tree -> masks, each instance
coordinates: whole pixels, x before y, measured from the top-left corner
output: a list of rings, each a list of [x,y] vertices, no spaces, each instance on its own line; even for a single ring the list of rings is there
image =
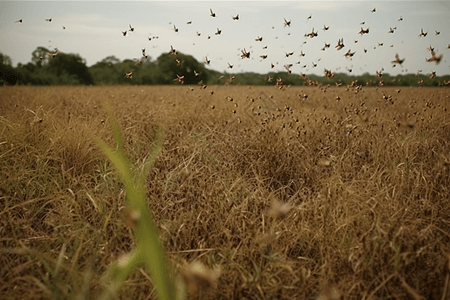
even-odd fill
[[[137,71],[135,79],[136,79],[136,83],[141,84],[152,84],[156,83],[155,78],[155,71],[157,68],[155,62],[152,62],[150,58],[148,58],[143,61],[142,62]]]
[[[0,84],[15,84],[19,81],[19,77],[17,73],[14,69],[12,65],[12,61],[10,57],[2,53],[0,53]]]
[[[47,54],[51,52],[46,48],[42,47],[37,47],[32,53],[32,58],[31,60],[36,66],[41,67],[45,65],[49,62],[49,58]]]
[[[0,53],[0,64],[3,65],[8,66],[12,66],[12,61],[10,57],[9,56],[2,53]]]
[[[93,84],[93,80],[88,68],[85,63],[84,59],[83,59],[77,54],[72,54],[60,53],[55,57],[50,59],[48,65],[48,71],[57,75],[59,79],[58,83],[63,84]]]
[[[119,73],[117,74],[118,78],[118,82],[121,83],[127,84],[136,83],[136,77],[138,76],[140,67],[139,65],[136,65],[135,61],[134,61],[130,59],[125,59],[119,64],[118,65],[118,69]],[[134,73],[132,78],[127,78],[125,77],[125,73],[130,71],[133,70],[133,74]]]
[[[113,56],[109,56],[100,61],[100,63],[107,64],[105,65],[112,66],[118,64],[121,62],[120,59],[119,59],[112,55]]]
[[[119,74],[118,65],[122,62],[114,56],[108,56],[95,64],[88,69],[93,79],[95,84],[117,84],[119,81]]]
[[[196,84],[201,81],[207,82],[208,77],[206,68],[193,57],[189,55],[185,55],[179,52],[177,56],[174,56],[169,53],[165,53],[160,55],[156,61],[156,65],[157,69],[155,73],[155,82],[159,84],[178,84],[174,80],[178,76],[184,76],[184,84]],[[182,62],[179,66],[176,60],[177,58]],[[195,77],[194,71],[201,74]]]
[[[141,61],[138,65],[134,60],[126,59],[122,62],[114,56],[108,56],[95,64],[88,69],[94,79],[95,84],[150,84],[154,83],[155,71],[156,67],[155,63],[151,61],[151,58],[141,59]],[[131,70],[133,70],[133,78],[126,78],[125,73]]]

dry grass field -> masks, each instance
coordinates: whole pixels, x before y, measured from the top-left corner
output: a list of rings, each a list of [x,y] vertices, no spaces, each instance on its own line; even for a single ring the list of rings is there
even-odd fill
[[[403,88],[398,93],[395,88],[311,87],[207,86],[48,87],[2,87],[0,94],[0,299],[98,299],[107,286],[103,276],[113,262],[134,248],[136,243],[124,189],[116,170],[95,142],[97,136],[114,148],[114,139],[105,104],[110,104],[122,131],[127,154],[137,171],[147,158],[158,130],[164,133],[163,147],[147,179],[148,205],[160,234],[160,240],[169,258],[174,280],[187,280],[186,273],[195,261],[203,264],[204,286],[191,285],[189,299],[450,299],[450,90],[446,88]],[[156,299],[151,273],[144,268],[137,268],[113,298],[120,299]]]

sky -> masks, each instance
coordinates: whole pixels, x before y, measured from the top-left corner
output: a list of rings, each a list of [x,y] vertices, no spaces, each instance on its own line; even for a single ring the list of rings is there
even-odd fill
[[[291,73],[324,75],[324,69],[355,75],[360,75],[366,72],[372,74],[381,70],[392,75],[421,72],[426,75],[435,70],[438,76],[450,73],[450,1],[187,1],[0,1],[0,52],[9,56],[15,66],[19,63],[25,64],[31,61],[31,54],[39,45],[54,51],[56,47],[60,52],[77,54],[84,58],[88,67],[111,55],[121,59],[140,59],[144,47],[149,59],[154,60],[163,53],[168,53],[171,46],[180,52],[193,56],[199,61],[204,62],[206,57],[211,61],[207,68],[226,73],[253,72],[265,74],[270,72],[285,71],[285,65],[292,64]],[[425,61],[431,56],[429,49],[430,45],[443,58],[439,64]],[[392,66],[396,53],[405,60],[402,65]],[[339,38],[343,38],[345,47],[338,51],[335,47]],[[251,52],[250,58],[240,58],[244,49]],[[343,55],[349,50],[356,53],[350,59]],[[317,37],[304,37],[313,30],[318,33]],[[359,34],[361,28],[370,30],[368,34]],[[422,28],[428,34],[424,37],[419,37]],[[285,26],[285,19],[291,22],[290,26]],[[239,20],[231,19],[239,13]],[[323,51],[325,43],[331,46]],[[232,64],[234,69],[228,69],[228,63]],[[210,8],[215,13],[215,17],[211,16]],[[323,30],[323,26],[329,26],[328,30]],[[128,31],[125,37],[121,31]],[[390,28],[394,29],[394,33],[389,33]],[[265,60],[260,55],[268,55]],[[130,25],[135,29],[131,33]],[[261,36],[263,41],[256,41]],[[222,32],[217,35],[218,28]]]

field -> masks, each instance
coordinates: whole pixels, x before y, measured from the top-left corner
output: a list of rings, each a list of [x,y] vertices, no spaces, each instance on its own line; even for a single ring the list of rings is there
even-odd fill
[[[186,282],[190,299],[446,299],[450,296],[450,90],[446,88],[427,88],[325,87],[193,86],[48,87],[2,87],[0,94],[0,299],[98,299],[109,285],[103,278],[109,266],[136,246],[126,193],[116,170],[95,141],[99,137],[114,149],[115,143],[106,104],[110,105],[123,135],[126,153],[137,171],[149,155],[159,130],[163,132],[162,149],[146,181],[148,204],[170,263],[171,275],[175,282]],[[112,298],[117,299],[156,299],[150,271],[139,266]],[[203,265],[203,287],[187,282],[186,271],[196,261]]]

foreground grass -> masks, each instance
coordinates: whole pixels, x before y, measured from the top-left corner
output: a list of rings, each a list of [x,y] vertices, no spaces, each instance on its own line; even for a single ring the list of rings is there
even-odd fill
[[[123,134],[124,150],[134,168],[133,174],[140,174],[157,143],[159,129],[165,133],[161,151],[146,181],[148,208],[152,213],[163,246],[170,260],[172,281],[188,287],[188,299],[329,299],[444,299],[449,296],[450,246],[450,156],[449,89],[403,88],[400,94],[389,88],[364,88],[358,92],[351,88],[292,87],[280,90],[273,87],[248,87],[214,86],[205,88],[180,86],[176,87],[3,87],[0,96],[0,294],[2,299],[97,299],[111,284],[105,276],[111,265],[135,248],[133,216],[127,203],[125,188],[116,170],[91,136],[96,136],[111,146],[115,145],[104,102],[111,105]],[[124,299],[155,299],[156,293],[149,270],[138,266],[113,297]]]

